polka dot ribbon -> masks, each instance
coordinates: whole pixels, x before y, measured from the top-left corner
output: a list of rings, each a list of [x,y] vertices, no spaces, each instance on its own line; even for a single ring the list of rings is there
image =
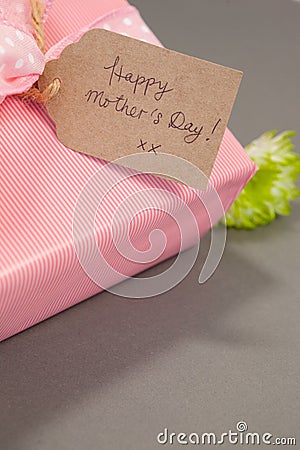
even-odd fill
[[[109,31],[111,31],[143,41],[154,45],[161,46],[161,44],[154,34],[146,24],[135,7],[128,5],[112,11],[111,12],[100,17],[75,33],[67,36],[47,51],[46,56],[46,62],[52,59],[57,59],[60,55],[62,51],[66,46],[78,41],[84,33],[94,28],[103,28]]]
[[[45,63],[45,57],[38,47],[33,34],[31,19],[31,8],[29,0],[0,0],[0,103],[2,103],[7,96],[22,93],[28,90],[37,80],[39,76],[43,71]],[[48,6],[45,1],[46,9]]]
[[[44,70],[45,62],[58,57],[63,49],[68,45],[78,40],[84,33],[93,28],[103,28],[157,45],[160,45],[160,43],[144,22],[135,7],[130,6],[126,6],[113,11],[99,18],[76,33],[66,37],[49,49],[45,55],[40,51],[34,38],[31,20],[30,0],[0,0],[0,103],[2,103],[7,96],[24,93],[29,90],[38,79]],[[46,15],[53,0],[44,0]]]

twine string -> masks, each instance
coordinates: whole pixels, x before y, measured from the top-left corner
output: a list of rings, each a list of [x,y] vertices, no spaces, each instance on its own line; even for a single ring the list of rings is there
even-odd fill
[[[45,50],[44,26],[43,19],[44,11],[44,7],[43,3],[39,0],[30,0],[31,8],[31,18],[34,30],[35,37],[38,47],[44,54]]]
[[[31,18],[33,26],[35,39],[40,50],[45,54],[45,46],[44,23],[43,19],[44,11],[44,3],[40,0],[30,0],[31,8]],[[31,88],[26,92],[20,95],[23,99],[27,100],[32,99],[40,103],[45,104],[55,96],[56,96],[60,89],[61,83],[59,78],[54,78],[43,91],[39,90],[37,83]]]

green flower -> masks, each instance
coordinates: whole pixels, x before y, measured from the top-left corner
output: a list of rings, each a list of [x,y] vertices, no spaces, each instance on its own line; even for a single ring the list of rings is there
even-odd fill
[[[290,138],[296,133],[291,131],[286,131],[279,134],[275,131],[269,131],[249,144],[245,149],[250,157],[256,164],[259,168],[257,172],[245,187],[226,214],[225,213],[227,227],[252,229],[260,225],[266,225],[275,219],[276,215],[289,215],[291,211],[290,205],[290,201],[296,198],[300,195],[300,191],[295,184],[300,173],[300,158],[293,150],[294,147]]]

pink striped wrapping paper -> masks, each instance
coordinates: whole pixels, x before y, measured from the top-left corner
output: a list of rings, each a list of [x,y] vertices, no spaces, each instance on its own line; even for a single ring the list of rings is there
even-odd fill
[[[13,335],[101,291],[99,287],[85,274],[77,259],[72,241],[72,220],[75,204],[80,192],[89,178],[105,163],[101,160],[75,152],[63,146],[56,138],[53,124],[42,106],[32,103],[26,104],[17,98],[7,98],[0,109],[0,240],[1,244],[0,267],[0,341]],[[109,261],[124,274],[131,276],[175,254],[180,248],[180,233],[170,214],[164,213],[155,208],[143,212],[132,221],[129,232],[134,246],[140,250],[147,250],[149,233],[158,227],[166,234],[167,244],[160,257],[149,263],[140,263],[129,261],[118,253],[112,244],[110,220],[119,203],[133,192],[158,187],[174,192],[189,205],[195,215],[201,236],[209,229],[210,224],[195,192],[183,185],[148,175],[128,179],[121,187],[117,187],[101,206],[101,214],[97,216],[95,227],[96,240]],[[65,45],[77,39],[83,31],[92,26],[104,27],[152,42],[159,45],[158,41],[146,26],[135,9],[127,5],[124,0],[116,0],[108,2],[71,0],[56,0],[52,6],[47,24],[48,59],[56,57]],[[255,172],[256,168],[230,131],[226,130],[211,176],[211,181],[220,196],[225,211],[229,207],[244,186]],[[82,243],[88,253],[88,239],[94,238],[93,231]],[[112,275],[107,282],[112,285],[117,281]],[[163,200],[157,198],[158,208]],[[140,208],[148,206],[146,201]],[[193,245],[192,239],[187,245]],[[63,39],[71,34],[71,38]]]

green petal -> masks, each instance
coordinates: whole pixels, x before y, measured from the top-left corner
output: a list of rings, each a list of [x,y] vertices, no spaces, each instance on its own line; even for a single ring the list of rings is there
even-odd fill
[[[249,155],[251,159],[255,162],[259,169],[255,175],[249,182],[227,212],[223,221],[229,227],[252,229],[260,225],[266,225],[275,219],[276,215],[289,215],[291,211],[290,201],[300,196],[300,191],[295,184],[300,173],[300,159],[298,154],[293,151],[294,146],[290,138],[296,134],[294,131],[285,131],[278,134],[274,129],[265,133],[260,137],[251,142],[245,149]]]

